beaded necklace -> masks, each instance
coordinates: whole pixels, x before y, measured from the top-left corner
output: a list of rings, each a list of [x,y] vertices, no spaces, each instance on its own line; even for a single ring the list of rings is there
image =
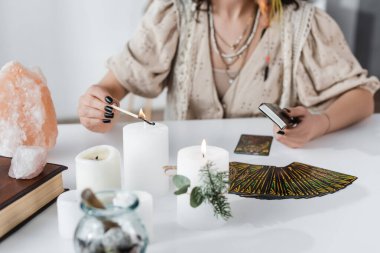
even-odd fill
[[[260,16],[260,12],[258,9],[254,25],[250,34],[247,40],[244,44],[237,52],[229,54],[222,53],[217,45],[215,32],[214,19],[212,11],[212,8],[209,8],[209,20],[210,24],[211,36],[212,44],[216,53],[226,60],[227,62],[231,62],[237,57],[241,56],[249,47],[256,33],[258,26]]]
[[[212,12],[212,7],[209,10],[209,19],[211,35],[211,39],[212,45],[215,51],[221,58],[223,62],[226,67],[226,73],[229,79],[228,81],[231,86],[239,75],[245,63],[248,54],[248,50],[251,43],[257,31],[260,16],[260,12],[258,9],[256,17],[255,22],[252,27],[252,30],[246,41],[238,51],[230,54],[226,54],[222,52],[217,42],[215,29],[213,13]],[[228,72],[231,66],[242,56],[244,56],[244,59],[238,71],[234,77]]]

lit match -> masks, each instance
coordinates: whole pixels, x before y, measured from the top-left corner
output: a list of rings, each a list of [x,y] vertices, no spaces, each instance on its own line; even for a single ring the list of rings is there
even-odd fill
[[[142,120],[150,125],[155,125],[155,122],[152,122],[147,120],[145,115],[142,109],[140,109],[140,111],[138,115],[128,111],[124,110],[119,107],[115,105],[112,105],[112,106],[115,110],[119,110],[118,111],[135,118],[138,119]]]

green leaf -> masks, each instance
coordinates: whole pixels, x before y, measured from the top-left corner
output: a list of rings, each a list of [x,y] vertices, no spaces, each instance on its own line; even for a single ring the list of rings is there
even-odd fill
[[[179,189],[180,189],[186,186],[190,186],[191,182],[190,182],[189,178],[186,177],[181,175],[175,175],[173,178],[173,182],[175,186]]]
[[[194,187],[192,191],[191,190],[190,199],[190,205],[194,208],[196,208],[200,206],[204,200],[205,199],[201,189],[200,187]]]
[[[179,195],[187,193],[187,191],[190,186],[191,185],[186,185],[182,187],[173,193],[176,195]]]
[[[204,202],[211,205],[213,208],[215,217],[217,218],[221,217],[222,219],[227,220],[232,217],[231,208],[227,198],[225,194],[228,190],[228,173],[224,172],[220,172],[215,168],[214,168],[212,163],[207,163],[200,171],[200,175],[202,184],[200,185],[204,198]]]

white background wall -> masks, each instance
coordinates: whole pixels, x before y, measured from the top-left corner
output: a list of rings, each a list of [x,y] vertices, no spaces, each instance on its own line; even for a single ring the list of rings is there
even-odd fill
[[[47,79],[59,120],[68,120],[75,119],[77,103],[80,95],[84,93],[90,84],[96,83],[106,73],[105,62],[108,57],[121,50],[127,40],[134,32],[142,15],[146,0],[0,0],[0,66],[11,60],[17,60],[27,66],[40,66]]]

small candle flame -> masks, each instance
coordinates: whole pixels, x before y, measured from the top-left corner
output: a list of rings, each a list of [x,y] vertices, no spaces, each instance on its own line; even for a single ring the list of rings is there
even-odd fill
[[[146,120],[146,116],[143,111],[142,108],[141,108],[138,115],[139,118]]]
[[[205,157],[207,148],[206,140],[204,138],[201,145],[201,152],[203,157]]]

